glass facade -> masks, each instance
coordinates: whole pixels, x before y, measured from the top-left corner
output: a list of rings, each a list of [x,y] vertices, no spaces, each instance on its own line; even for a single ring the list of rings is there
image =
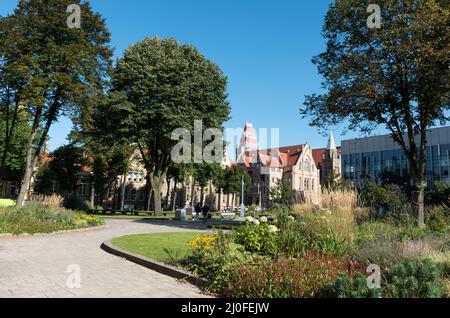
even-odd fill
[[[384,181],[399,184],[410,184],[409,166],[407,158],[400,149],[396,150],[386,150],[346,154],[344,149],[342,157],[342,165],[343,177],[356,183],[363,183],[369,181],[380,183]],[[427,147],[426,179],[429,186],[438,180],[450,184],[450,178],[449,174],[450,168],[450,143],[443,145],[435,145]]]

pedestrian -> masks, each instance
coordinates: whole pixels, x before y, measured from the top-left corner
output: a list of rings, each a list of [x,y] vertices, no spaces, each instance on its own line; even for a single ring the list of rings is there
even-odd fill
[[[199,216],[202,212],[202,208],[200,204],[201,203],[197,203],[195,207],[196,218],[198,221],[199,217]]]
[[[205,224],[208,220],[209,216],[209,206],[205,203],[202,209],[204,220]]]

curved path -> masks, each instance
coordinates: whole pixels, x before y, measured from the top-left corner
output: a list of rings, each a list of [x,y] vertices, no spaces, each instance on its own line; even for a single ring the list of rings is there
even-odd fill
[[[172,222],[108,219],[106,228],[98,230],[92,230],[84,232],[8,239],[0,239],[0,298],[11,297],[37,297],[60,298],[80,297],[95,298],[112,297],[163,298],[183,298],[204,297],[195,286],[183,284],[174,279],[150,270],[109,254],[99,248],[102,243],[115,237],[132,234],[159,232],[194,231],[205,230],[202,224]],[[67,271],[70,265],[79,265],[81,281],[81,289],[71,289],[66,286],[70,275]]]

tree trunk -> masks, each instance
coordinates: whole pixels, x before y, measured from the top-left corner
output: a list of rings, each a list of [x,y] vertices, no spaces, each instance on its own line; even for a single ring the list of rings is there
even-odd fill
[[[95,194],[95,189],[93,185],[91,183],[91,187],[90,191],[91,189],[90,197],[91,205],[94,210],[96,209]]]
[[[200,202],[203,207],[203,205],[205,200],[204,199],[204,187],[201,187],[200,196]]]
[[[424,191],[423,187],[418,186],[413,190],[412,195],[412,209],[418,219],[418,224],[421,228],[425,227],[424,205]]]
[[[164,205],[167,210],[170,208],[170,191],[171,179],[168,178],[167,181],[167,189],[166,194],[165,203]]]
[[[176,209],[176,201],[177,191],[178,181],[176,178],[174,181],[174,188],[172,192],[171,202],[172,210],[175,211]]]
[[[192,177],[191,185],[192,183],[191,192],[191,206],[193,207],[195,204],[194,199],[195,201],[195,190],[196,182],[194,177]]]
[[[120,188],[120,197],[119,206],[119,210],[122,211],[124,210],[125,200],[125,193],[126,177],[128,176],[124,175],[122,176],[122,180]]]
[[[221,209],[221,205],[222,193],[221,189],[218,189],[218,205],[217,209],[220,213]]]
[[[153,173],[151,176],[151,182],[153,190],[154,200],[154,210],[156,215],[161,215],[163,211],[162,209],[161,194],[161,189],[163,184],[165,180],[165,173],[158,172],[160,173]]]
[[[16,204],[16,206],[20,207],[24,206],[26,195],[28,191],[34,168],[33,164],[35,162],[33,157],[34,151],[34,145],[39,125],[42,109],[43,108],[39,107],[35,116],[32,128],[30,135],[28,139],[27,148],[25,169],[25,173],[23,177],[19,193]]]

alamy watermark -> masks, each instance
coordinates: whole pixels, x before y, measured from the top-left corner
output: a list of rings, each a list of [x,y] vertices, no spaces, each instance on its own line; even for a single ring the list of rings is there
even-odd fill
[[[67,7],[66,12],[71,14],[67,17],[67,27],[70,29],[79,28],[77,29],[81,28],[81,9],[79,5],[77,4],[72,4]]]
[[[66,281],[66,284],[67,288],[72,289],[81,289],[81,269],[80,265],[76,264],[72,264],[67,267],[66,271],[69,275]]]
[[[381,27],[381,9],[379,5],[377,4],[370,4],[367,8],[366,12],[371,14],[370,15],[367,19],[367,27],[370,29],[380,29]]]
[[[195,120],[193,132],[186,128],[177,128],[172,132],[171,139],[178,142],[172,149],[171,154],[172,162],[177,163],[222,163],[225,157],[225,153],[235,153],[238,157],[242,154],[248,156],[247,160],[251,163],[256,163],[256,152],[269,156],[278,153],[280,136],[279,128],[259,128],[258,133],[252,128],[252,134],[246,135],[249,133],[240,128],[227,128],[224,130],[216,128],[211,128],[203,129],[203,120]],[[270,151],[269,148],[269,138],[270,140]]]

